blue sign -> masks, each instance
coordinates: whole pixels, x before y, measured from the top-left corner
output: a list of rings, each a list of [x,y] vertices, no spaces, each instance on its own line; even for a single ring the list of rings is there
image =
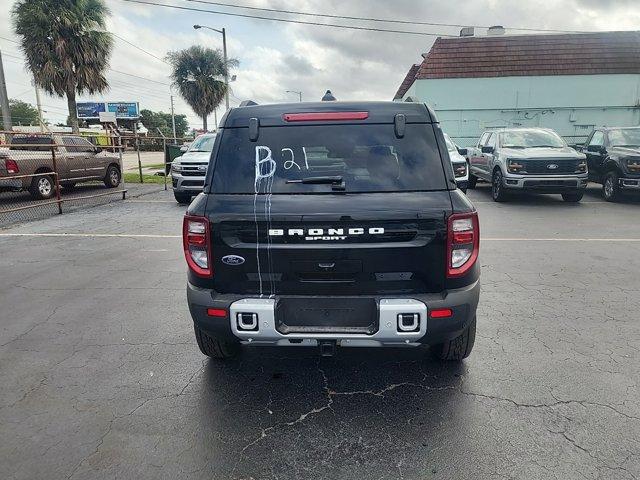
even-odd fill
[[[107,102],[107,111],[116,113],[116,118],[125,119],[135,119],[139,117],[139,111],[137,102]]]
[[[139,107],[138,102],[77,102],[77,115],[79,119],[98,119],[100,112],[111,112],[115,113],[117,119],[135,119],[139,118]]]
[[[105,112],[105,102],[77,102],[77,114],[78,118],[83,119],[99,118],[99,112]]]

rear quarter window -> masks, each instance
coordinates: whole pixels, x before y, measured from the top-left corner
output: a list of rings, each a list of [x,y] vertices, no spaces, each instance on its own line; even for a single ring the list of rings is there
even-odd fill
[[[224,129],[216,157],[211,188],[212,193],[240,194],[257,193],[290,194],[295,193],[332,193],[331,185],[290,183],[310,177],[339,176],[344,180],[346,193],[443,190],[447,188],[444,172],[432,124],[407,124],[404,138],[396,138],[393,124],[363,124],[358,125],[337,125],[261,127],[257,142],[249,141],[247,128]]]
[[[28,135],[14,135],[11,140],[10,150],[46,151],[51,151],[53,141],[50,136],[36,135],[32,136]]]

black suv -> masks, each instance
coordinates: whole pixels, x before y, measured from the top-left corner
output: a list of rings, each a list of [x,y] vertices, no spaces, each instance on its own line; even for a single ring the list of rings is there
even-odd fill
[[[628,192],[640,193],[640,127],[610,127],[594,129],[582,150],[587,156],[589,180],[603,185],[603,195],[606,201],[616,201],[620,199],[622,193]]]
[[[469,355],[474,343],[479,292],[479,225],[475,208],[456,185],[443,134],[433,112],[425,104],[384,102],[321,102],[239,107],[226,113],[214,145],[203,192],[191,204],[184,219],[183,238],[185,256],[189,267],[187,295],[198,344],[204,354],[218,359],[234,355],[241,345],[318,346],[322,355],[333,355],[336,346],[429,346],[441,360],[460,360]]]

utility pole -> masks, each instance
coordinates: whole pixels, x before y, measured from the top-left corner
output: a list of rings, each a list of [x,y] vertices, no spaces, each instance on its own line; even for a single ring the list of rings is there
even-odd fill
[[[174,99],[173,95],[170,96],[171,104],[171,110],[172,126],[173,134],[174,144],[177,143],[176,132],[175,120],[174,109]]]
[[[40,96],[38,87],[34,80],[34,84],[36,97],[36,101],[38,113],[38,118],[40,127],[42,132],[45,132],[45,130],[42,112],[42,108]]]
[[[11,113],[10,112],[6,87],[2,57],[0,51],[0,107],[2,112],[3,126],[3,130],[7,131],[11,131],[12,129]]]
[[[214,127],[214,131],[218,132],[217,131],[218,121],[217,113],[217,109],[218,108],[214,109],[214,123],[215,121]]]

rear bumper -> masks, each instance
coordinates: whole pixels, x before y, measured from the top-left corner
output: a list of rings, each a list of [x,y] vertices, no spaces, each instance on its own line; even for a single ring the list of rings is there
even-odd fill
[[[0,178],[0,190],[19,190],[23,189],[23,183],[22,179]]]
[[[448,291],[441,294],[429,294],[402,296],[376,297],[378,309],[378,329],[370,335],[361,333],[300,333],[282,334],[276,330],[275,311],[276,299],[249,297],[245,295],[218,294],[212,290],[204,289],[188,284],[187,295],[190,312],[197,327],[220,339],[240,341],[251,345],[314,346],[320,341],[334,341],[341,346],[417,346],[421,344],[437,344],[455,338],[465,329],[475,316],[479,299],[480,283],[476,282],[466,287]],[[418,327],[411,331],[401,331],[397,325],[397,316],[401,313],[415,313],[419,315]],[[244,330],[238,325],[237,313],[256,313],[257,328]],[[447,308],[452,309],[452,316],[445,318],[430,318],[429,314],[432,310]],[[214,317],[206,315],[209,308],[223,309],[227,311],[226,317]],[[341,297],[325,297],[328,305],[333,306],[340,302]]]
[[[578,175],[504,175],[503,180],[503,186],[508,189],[524,191],[534,191],[546,193],[561,193],[571,191],[578,191],[586,188],[588,180],[587,173]]]

